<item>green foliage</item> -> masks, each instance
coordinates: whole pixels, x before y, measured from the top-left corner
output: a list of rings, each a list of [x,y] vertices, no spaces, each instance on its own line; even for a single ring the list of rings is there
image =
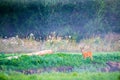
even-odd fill
[[[68,54],[58,53],[56,54],[50,54],[42,56],[30,56],[24,55],[18,58],[19,59],[12,58],[14,59],[9,60],[5,58],[6,59],[2,59],[2,57],[0,55],[0,59],[1,59],[0,62],[1,66],[0,64],[0,68],[4,70],[6,69],[11,70],[11,69],[14,70],[22,70],[42,68],[57,67],[66,66],[70,66],[75,68],[76,66],[76,68],[79,67],[86,66],[86,67],[91,65],[92,67],[93,63],[97,63],[98,64],[93,67],[102,66],[104,66],[107,61],[119,61],[120,59],[120,55],[119,53],[115,53],[109,54],[111,53],[103,54],[94,54],[93,59],[93,60],[92,62],[89,58],[85,59],[87,60],[83,59],[82,55],[78,54]],[[0,54],[1,55],[3,54]]]
[[[0,72],[0,80],[8,80],[8,75],[5,73]]]
[[[83,73],[79,73],[75,72],[71,73],[47,73],[37,74],[27,75],[19,73],[14,72],[10,72],[7,77],[10,79],[6,79],[6,78],[0,80],[22,80],[20,79],[25,80],[57,80],[55,79],[60,80],[89,80],[87,79],[92,80],[102,80],[100,79],[107,80],[119,80],[120,75],[119,72],[107,73],[98,73],[100,72],[96,73],[85,73],[87,72]],[[1,72],[3,74],[6,72]],[[2,76],[1,73],[0,76]]]
[[[28,35],[32,32],[35,36],[35,37],[39,38],[39,36],[43,37],[48,36],[49,33],[53,31],[54,31],[58,32],[56,33],[63,36],[66,35],[74,35],[74,36],[72,36],[76,39],[82,38],[85,36],[89,36],[97,33],[97,34],[101,33],[99,34],[110,32],[115,32],[119,33],[120,29],[120,22],[119,24],[120,18],[119,20],[120,14],[120,8],[119,10],[120,1],[118,0],[106,0],[108,1],[102,0],[57,0],[48,0],[24,1],[18,1],[12,0],[14,1],[5,0],[7,1],[1,0],[0,3],[0,8],[1,12],[0,15],[1,19],[0,28],[0,36],[12,36],[19,35],[23,37],[29,36]],[[77,32],[77,34],[75,35],[74,34],[74,32]],[[69,26],[69,27],[66,26],[70,25]]]

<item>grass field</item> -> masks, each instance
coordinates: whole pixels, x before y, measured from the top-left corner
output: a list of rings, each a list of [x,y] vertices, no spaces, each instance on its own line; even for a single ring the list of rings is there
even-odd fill
[[[93,61],[91,61],[88,57],[85,61],[80,53],[61,53],[49,54],[42,56],[35,56],[37,55],[30,56],[19,54],[7,54],[1,53],[0,56],[0,80],[57,80],[89,80],[102,80],[100,79],[107,80],[120,80],[120,75],[119,70],[115,71],[111,71],[105,72],[107,71],[101,71],[107,66],[109,66],[105,63],[112,61],[113,62],[120,62],[120,52],[103,52],[101,53],[94,53],[93,56]],[[23,55],[18,58],[7,59],[7,57],[12,56],[16,56]],[[24,52],[23,54],[25,54]],[[23,73],[20,73],[21,72]]]
[[[4,72],[0,72],[0,80],[120,80],[120,74],[118,72],[108,73],[87,73],[89,72],[79,73],[75,72],[69,73],[46,73],[38,74],[26,75],[21,73],[13,72],[6,73]]]

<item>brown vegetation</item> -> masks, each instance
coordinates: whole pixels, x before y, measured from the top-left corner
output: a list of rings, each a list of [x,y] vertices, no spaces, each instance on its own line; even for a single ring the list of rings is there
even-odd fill
[[[53,54],[53,50],[43,50],[41,51],[29,53],[26,55],[42,55],[49,54]]]
[[[105,72],[109,72],[120,71],[120,62],[117,62],[109,61],[105,64],[107,64],[107,67],[101,69],[101,71]]]
[[[100,36],[95,36],[88,38],[81,39],[79,42],[77,42],[73,39],[66,36],[66,38],[60,37],[62,36],[57,36],[57,37],[56,39],[56,34],[53,35],[55,36],[52,36],[43,41],[41,40],[36,41],[35,39],[30,38],[22,39],[18,37],[13,37],[5,39],[1,38],[0,39],[0,52],[7,52],[5,53],[11,52],[15,53],[16,52],[27,52],[27,53],[39,51],[44,50],[49,50],[49,49],[54,51],[55,52],[67,52],[65,51],[70,52],[80,52],[80,50],[79,46],[82,46],[82,44],[88,45],[90,49],[90,51],[95,52],[105,52],[116,51],[120,51],[120,34],[113,33],[109,33],[102,37]]]
[[[40,56],[48,54],[53,54],[53,50],[43,50],[41,51],[35,52],[24,54],[25,55],[31,56],[34,55],[40,55]],[[16,59],[20,57],[21,55],[17,56],[10,56],[6,58],[9,59],[16,58]]]

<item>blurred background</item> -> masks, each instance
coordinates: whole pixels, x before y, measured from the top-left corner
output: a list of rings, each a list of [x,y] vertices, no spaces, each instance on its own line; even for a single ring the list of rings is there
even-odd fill
[[[51,49],[55,51],[56,52],[80,52],[80,47],[84,47],[87,49],[85,50],[90,50],[94,52],[101,52],[120,51],[120,8],[119,10],[120,4],[120,0],[0,0],[0,52],[31,52],[38,51],[46,49]]]

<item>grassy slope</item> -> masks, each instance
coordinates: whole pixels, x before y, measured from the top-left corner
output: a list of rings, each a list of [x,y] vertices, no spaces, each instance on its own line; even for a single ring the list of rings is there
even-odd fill
[[[14,70],[17,69],[22,69],[38,68],[49,67],[66,66],[72,66],[76,67],[83,66],[89,66],[89,69],[91,65],[92,67],[96,66],[99,66],[104,65],[105,62],[110,61],[120,61],[120,52],[112,52],[110,53],[94,53],[94,60],[91,62],[90,59],[88,59],[84,60],[80,54],[61,54],[61,53],[49,55],[41,56],[22,56],[18,59],[14,59],[10,60],[6,59],[7,56],[11,56],[11,54],[0,54],[0,69],[2,69],[0,73],[0,80],[57,80],[89,80],[120,80],[120,73],[118,72],[105,73],[103,72],[91,72],[93,73],[87,72],[79,73],[79,72],[77,69],[76,72],[66,73],[58,73],[54,72],[50,73],[44,73],[38,74],[26,75],[21,73],[10,71],[6,71],[6,69]],[[99,64],[95,65],[92,66],[91,64],[92,63],[95,62]],[[14,55],[13,53],[12,56]],[[17,55],[16,53],[15,55]]]
[[[6,73],[4,72],[0,72],[0,80],[120,80],[120,74],[118,72],[110,73],[78,73],[74,72],[70,73],[47,73],[37,74],[27,75],[19,73],[13,72]]]
[[[0,69],[6,70],[4,69],[17,70],[30,69],[49,67],[54,67],[67,66],[78,67],[82,66],[86,65],[84,66],[89,66],[93,67],[94,65],[93,63],[96,63],[97,65],[94,66],[98,66],[104,66],[107,61],[118,61],[119,63],[120,59],[120,52],[115,52],[111,53],[104,53],[100,54],[99,52],[99,54],[95,53],[93,57],[94,57],[94,60],[92,61],[91,62],[89,58],[85,60],[81,57],[83,56],[79,54],[63,54],[59,53],[57,54],[53,54],[41,56],[24,56],[26,55],[19,57],[21,58],[15,59],[10,60],[6,59],[6,56],[9,56],[6,54],[0,54]]]

